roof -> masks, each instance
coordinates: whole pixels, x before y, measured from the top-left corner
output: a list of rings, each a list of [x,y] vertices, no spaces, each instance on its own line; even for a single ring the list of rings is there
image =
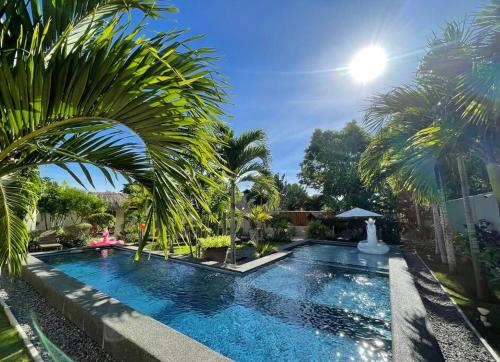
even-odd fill
[[[343,218],[360,218],[377,217],[381,217],[382,215],[363,209],[359,208],[354,208],[350,210],[337,215],[336,216],[336,217]]]
[[[108,206],[110,210],[116,211],[122,207],[124,202],[127,197],[127,195],[123,193],[117,192],[112,192],[106,191],[108,192],[92,192],[90,193],[98,197],[107,202],[109,206]]]

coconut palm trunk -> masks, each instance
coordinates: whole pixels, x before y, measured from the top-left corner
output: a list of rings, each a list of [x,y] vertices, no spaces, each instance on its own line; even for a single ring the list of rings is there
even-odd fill
[[[440,212],[440,217],[441,225],[443,232],[444,241],[448,263],[449,269],[448,267],[450,273],[455,273],[457,268],[455,252],[451,235],[451,232],[448,220],[448,215],[445,203],[443,203],[439,206]]]
[[[417,228],[420,229],[421,229],[422,225],[420,213],[420,209],[418,203],[415,202],[414,205],[416,217]]]
[[[434,229],[436,241],[437,248],[441,258],[442,263],[447,264],[448,262],[447,258],[446,251],[443,239],[443,232],[440,219],[439,210],[437,204],[433,203],[431,205],[433,219]]]
[[[484,299],[486,294],[484,279],[482,275],[479,259],[479,244],[476,233],[473,216],[469,191],[469,185],[466,167],[464,161],[463,157],[459,156],[457,159],[462,194],[464,207],[464,211],[467,229],[467,233],[470,245],[470,251],[473,267],[476,286],[476,294],[479,299]]]
[[[227,235],[227,213],[225,210],[222,215],[222,235]]]
[[[234,264],[236,263],[236,231],[235,212],[236,208],[235,203],[236,195],[235,197],[236,191],[236,184],[234,179],[232,179],[230,187],[231,196],[230,207],[230,227],[231,249],[230,251],[231,255],[231,263]]]
[[[448,217],[448,213],[446,207],[446,197],[443,184],[439,165],[437,163],[434,167],[435,179],[437,183],[439,202],[439,209],[441,225],[443,231],[443,235],[446,252],[448,263],[448,269],[451,274],[455,273],[457,268],[456,263],[456,257],[452,239],[451,234],[451,230],[449,224]]]

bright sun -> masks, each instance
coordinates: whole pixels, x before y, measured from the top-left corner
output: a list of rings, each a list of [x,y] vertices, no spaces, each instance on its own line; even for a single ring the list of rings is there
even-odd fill
[[[376,46],[370,46],[363,49],[356,54],[349,65],[349,69],[352,76],[359,82],[368,82],[376,78],[384,71],[387,61],[387,57],[383,48]]]

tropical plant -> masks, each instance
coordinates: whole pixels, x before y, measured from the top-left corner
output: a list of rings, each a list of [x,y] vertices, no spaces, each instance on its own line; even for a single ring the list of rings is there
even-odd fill
[[[309,238],[318,240],[325,239],[327,234],[328,229],[321,221],[317,220],[313,220],[311,221],[310,221],[307,227],[307,234]]]
[[[257,246],[259,244],[263,236],[266,222],[272,219],[272,217],[266,210],[263,206],[259,205],[252,205],[249,210],[246,214],[246,218],[250,221],[251,227],[255,230],[254,237],[254,242]]]
[[[254,204],[262,206],[269,210],[275,209],[279,205],[280,199],[280,194],[276,185],[274,177],[266,174],[261,175],[253,176],[248,179],[253,182],[253,183],[250,189],[245,192],[245,198],[250,204]]]
[[[223,235],[219,236],[212,236],[198,239],[200,245],[202,249],[213,248],[225,247],[229,247],[231,245],[231,241],[230,236],[226,235]]]
[[[87,0],[56,2],[45,0],[0,0],[0,7],[0,137],[0,230],[4,237],[0,246],[0,266],[8,265],[10,270],[19,272],[21,263],[26,257],[27,231],[23,220],[13,214],[12,209],[23,202],[29,193],[9,192],[15,171],[44,164],[55,164],[71,174],[76,181],[84,185],[84,179],[93,187],[93,177],[87,165],[94,165],[113,185],[118,174],[144,185],[151,193],[153,201],[148,217],[146,232],[136,256],[140,255],[148,234],[157,232],[162,243],[196,228],[200,223],[199,216],[192,204],[193,199],[206,207],[205,195],[200,185],[205,178],[204,172],[214,170],[219,163],[215,150],[214,127],[222,113],[220,106],[225,96],[218,74],[213,71],[211,50],[204,48],[196,49],[189,44],[193,39],[181,39],[182,31],[157,32],[150,36],[143,32],[147,19],[157,17],[174,8],[157,5],[153,0],[101,1]],[[138,22],[125,14],[140,11],[145,16]],[[79,168],[84,176],[81,180],[74,167]]]
[[[287,215],[279,214],[271,217],[270,225],[273,229],[274,234],[272,238],[276,241],[281,241],[281,242],[290,240],[290,237],[288,231],[291,225],[292,219]]]
[[[281,198],[281,206],[283,210],[298,210],[305,209],[309,199],[307,192],[304,187],[296,183],[286,184],[283,195]]]
[[[108,228],[114,226],[115,222],[115,218],[112,214],[106,213],[96,213],[88,216],[86,219],[93,227],[97,229],[101,229]]]
[[[256,253],[258,258],[262,257],[275,253],[277,250],[277,248],[270,243],[260,243],[255,246],[256,250]]]
[[[85,219],[88,215],[106,211],[107,203],[98,197],[83,190],[69,186],[65,181],[61,185],[49,179],[45,179],[43,183],[43,190],[42,195],[38,201],[38,209],[42,215],[46,229],[54,227],[62,227],[68,218],[75,224],[80,222]],[[48,223],[50,214],[50,226]]]
[[[78,224],[71,225],[63,227],[63,233],[59,237],[63,245],[70,247],[77,247],[86,245],[90,241],[90,237],[92,225],[88,223],[80,223]]]
[[[500,3],[496,1],[491,1],[482,7],[473,20],[470,42],[472,43],[470,56],[472,65],[460,74],[457,90],[456,101],[463,113],[463,119],[469,124],[480,127],[482,131],[478,142],[473,145],[474,149],[485,163],[491,186],[500,206],[500,73],[499,68],[500,60],[498,51],[500,35]],[[459,133],[464,132],[458,129]]]
[[[230,225],[231,247],[231,261],[234,265],[236,261],[236,248],[235,244],[236,232],[236,194],[238,184],[244,181],[251,181],[257,175],[266,173],[268,164],[270,160],[270,152],[265,142],[267,138],[263,130],[252,130],[244,132],[240,136],[235,136],[233,131],[226,129],[224,138],[225,144],[222,151],[222,157],[228,172],[230,195]]]
[[[451,273],[456,270],[455,256],[445,204],[446,198],[441,175],[442,160],[439,159],[440,149],[434,145],[427,145],[420,143],[412,143],[416,134],[432,126],[435,119],[440,118],[434,113],[435,107],[439,102],[439,95],[425,85],[418,84],[414,88],[410,86],[398,87],[388,93],[372,97],[370,105],[366,108],[365,119],[367,126],[377,131],[370,143],[360,158],[359,169],[363,182],[376,189],[388,181],[392,188],[397,193],[404,191],[409,192],[418,203],[435,203],[439,208],[440,229],[443,233],[444,246],[440,250],[446,249],[446,257]]]
[[[367,179],[373,178],[367,168],[383,169],[386,174],[398,175],[404,188],[432,202],[438,202],[442,229],[435,228],[436,242],[440,243],[440,232],[443,231],[446,248],[446,256],[451,272],[455,271],[456,263],[447,216],[445,190],[440,164],[450,164],[450,158],[454,158],[457,165],[464,208],[478,297],[482,299],[485,295],[483,280],[479,260],[479,247],[474,224],[469,196],[469,184],[464,157],[470,156],[471,150],[477,150],[476,145],[484,144],[484,139],[491,140],[477,125],[470,124],[464,117],[457,102],[457,89],[459,89],[459,79],[471,71],[473,62],[471,40],[471,33],[463,23],[451,22],[445,26],[442,37],[435,37],[430,41],[429,50],[422,59],[417,79],[417,86],[413,88],[405,87],[397,89],[385,96],[380,97],[369,110],[367,119],[369,125],[380,125],[390,117],[404,124],[396,126],[392,124],[396,131],[391,133],[387,126],[378,134],[384,134],[384,146],[379,139],[375,147],[368,147],[361,165]],[[424,166],[427,165],[427,173],[434,162],[434,178],[425,176]],[[373,161],[380,156],[387,162],[378,166]],[[437,212],[433,205],[433,219],[437,220]],[[386,133],[390,133],[393,139],[388,143]],[[441,256],[444,261],[444,253],[441,249]]]

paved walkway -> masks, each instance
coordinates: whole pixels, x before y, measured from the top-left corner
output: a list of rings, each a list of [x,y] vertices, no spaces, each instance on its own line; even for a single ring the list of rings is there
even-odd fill
[[[470,361],[479,362],[494,361],[492,356],[466,323],[448,296],[418,256],[414,253],[405,252],[404,256],[407,262],[409,270],[412,274],[417,288],[427,311],[427,317],[431,325],[434,335],[438,342],[444,357],[447,362],[456,362]]]

